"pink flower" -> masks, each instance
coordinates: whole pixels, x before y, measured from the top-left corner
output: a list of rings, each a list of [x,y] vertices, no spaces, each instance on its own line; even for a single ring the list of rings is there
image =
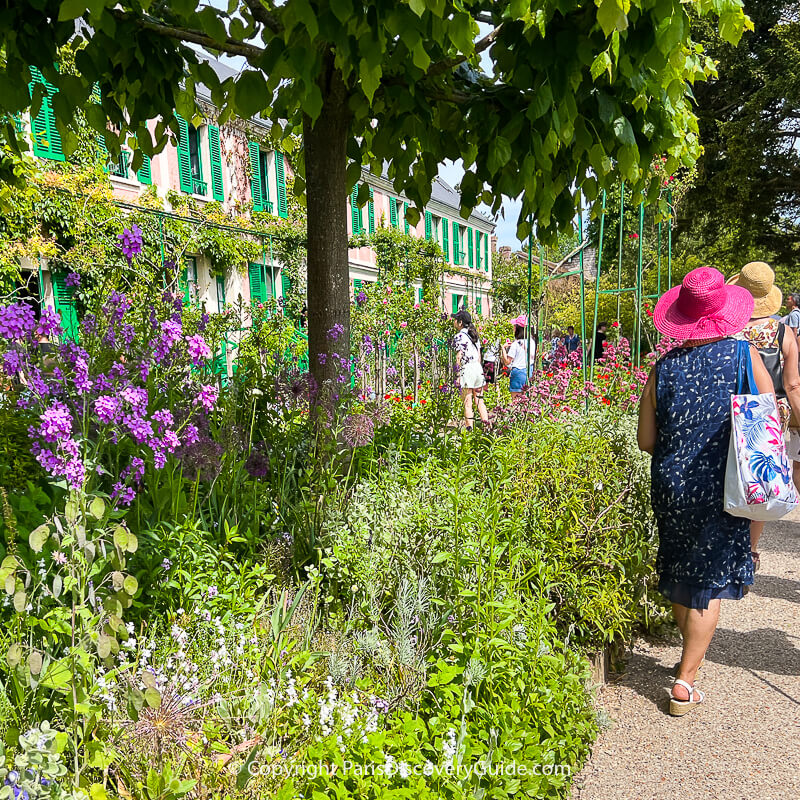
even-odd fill
[[[388,300],[385,299],[382,301],[383,305],[387,305],[388,304]]]
[[[404,321],[400,323],[400,327],[403,328],[407,327],[407,322]]]

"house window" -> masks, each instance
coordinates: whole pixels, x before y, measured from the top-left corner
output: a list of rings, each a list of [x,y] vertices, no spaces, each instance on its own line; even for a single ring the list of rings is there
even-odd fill
[[[126,151],[122,150],[116,158],[109,159],[108,168],[109,173],[112,175],[123,178],[128,178],[128,154]]]
[[[198,194],[206,194],[206,188],[203,182],[202,161],[200,147],[200,133],[198,129],[190,125],[188,133],[188,145],[192,179],[194,184],[194,191]]]
[[[216,290],[218,310],[221,312],[224,308],[226,303],[225,282],[224,276],[218,275],[216,278]]]
[[[455,314],[460,308],[466,308],[467,304],[467,295],[453,294],[452,297],[452,310]]]
[[[259,151],[259,166],[262,196],[263,198],[262,204],[265,211],[272,213],[273,209],[273,204],[269,197],[269,153],[264,151]]]
[[[183,291],[183,301],[184,305],[188,305],[196,303],[198,298],[197,285],[197,261],[195,257],[186,257],[184,262],[185,266],[179,277],[178,283],[179,291]]]

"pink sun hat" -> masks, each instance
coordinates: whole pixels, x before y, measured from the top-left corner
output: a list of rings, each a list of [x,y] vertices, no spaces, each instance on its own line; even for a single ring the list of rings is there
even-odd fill
[[[521,314],[515,318],[511,320],[511,324],[517,326],[527,327],[528,322],[527,315]]]
[[[700,267],[688,273],[680,286],[670,289],[657,302],[653,318],[656,329],[664,335],[682,341],[732,335],[742,330],[751,317],[754,305],[753,296],[744,288],[733,285],[726,285],[724,275],[712,267]]]

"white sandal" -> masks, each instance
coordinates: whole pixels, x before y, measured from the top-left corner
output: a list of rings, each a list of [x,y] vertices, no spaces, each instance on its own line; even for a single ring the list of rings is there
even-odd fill
[[[705,696],[703,692],[686,682],[680,679],[675,679],[673,686],[679,685],[687,689],[689,695],[689,699],[685,701],[677,700],[670,691],[670,715],[675,716],[682,716],[686,714],[694,708],[704,702]],[[695,700],[695,696],[700,698]]]

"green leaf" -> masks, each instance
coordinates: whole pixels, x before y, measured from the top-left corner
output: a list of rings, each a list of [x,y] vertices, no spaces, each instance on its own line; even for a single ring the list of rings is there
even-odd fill
[[[426,0],[409,0],[409,6],[416,15],[421,18],[426,9]]]
[[[58,19],[61,22],[79,18],[87,11],[87,3],[83,0],[63,0],[60,5]]]
[[[101,633],[98,637],[96,645],[99,658],[104,659],[108,658],[111,653],[111,640],[109,636]]]
[[[267,88],[265,79],[262,73],[250,70],[246,70],[238,79],[235,86],[235,101],[238,114],[245,119],[249,118],[261,112],[270,105],[270,98]]]
[[[66,657],[57,661],[51,663],[40,683],[40,686],[56,690],[61,689],[71,684],[72,680],[72,673],[70,657]]]
[[[334,14],[340,22],[347,23],[351,18],[354,12],[351,0],[331,0],[330,6]]]
[[[160,693],[156,689],[148,687],[144,692],[144,696],[145,700],[150,707],[156,709],[161,705],[161,697]]]
[[[609,78],[611,78],[611,67],[612,65],[611,58],[608,51],[602,51],[595,59],[591,66],[591,70],[590,70],[593,80],[597,81],[601,75],[608,72]]]
[[[63,581],[60,575],[56,575],[53,580],[53,585],[52,590],[54,599],[58,599],[63,591]]]
[[[618,0],[599,0],[598,4],[597,20],[606,36],[610,36],[614,30],[621,31],[626,30],[628,26],[628,18],[624,11],[620,6]]]
[[[261,745],[255,745],[250,751],[247,757],[237,772],[236,783],[236,788],[241,791],[246,787],[253,775],[252,766],[261,748]]]
[[[18,590],[14,595],[13,600],[13,604],[16,611],[21,614],[25,611],[27,600],[26,594],[24,590]]]
[[[621,116],[613,121],[613,129],[618,140],[625,145],[636,146],[636,141],[633,129],[629,120],[625,116]]]
[[[136,594],[138,587],[138,582],[136,578],[132,575],[128,575],[124,580],[123,585],[124,590],[128,595],[133,596]]]
[[[489,169],[492,173],[497,173],[510,161],[512,152],[510,143],[504,136],[495,136],[491,142],[489,147],[488,162],[487,162]]]

